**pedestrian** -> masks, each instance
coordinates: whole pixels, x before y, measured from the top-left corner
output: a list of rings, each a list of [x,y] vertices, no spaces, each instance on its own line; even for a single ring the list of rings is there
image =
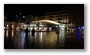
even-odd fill
[[[60,32],[59,28],[56,29],[56,34],[59,34]]]
[[[19,29],[22,31],[22,28]]]
[[[25,30],[26,35],[25,38],[26,43],[25,41],[25,48],[28,48],[28,33],[29,31],[27,27]]]
[[[35,32],[34,27],[31,32],[32,32],[32,36],[35,36]]]
[[[27,39],[28,33],[29,31],[27,27],[25,30],[26,35],[26,39]]]

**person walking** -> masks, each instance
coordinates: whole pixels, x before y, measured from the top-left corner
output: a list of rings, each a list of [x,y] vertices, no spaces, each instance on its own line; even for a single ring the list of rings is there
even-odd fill
[[[28,28],[25,29],[26,37],[27,38],[29,30],[28,29]]]
[[[32,36],[35,36],[35,32],[34,27],[31,32],[32,32]]]
[[[25,30],[26,35],[25,38],[26,36],[25,41],[26,41],[25,44],[25,48],[28,48],[28,33],[29,31],[27,27]]]

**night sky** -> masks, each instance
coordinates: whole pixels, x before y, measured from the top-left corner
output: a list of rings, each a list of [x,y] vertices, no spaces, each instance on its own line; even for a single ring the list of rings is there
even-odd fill
[[[38,15],[36,16],[40,15],[43,15],[44,13],[56,11],[70,10],[77,12],[79,13],[76,13],[80,15],[81,13],[83,16],[84,10],[84,5],[82,4],[4,4],[4,13],[7,12],[8,12],[8,14],[9,18],[13,18],[20,13],[23,13],[21,14],[26,16],[27,15]]]

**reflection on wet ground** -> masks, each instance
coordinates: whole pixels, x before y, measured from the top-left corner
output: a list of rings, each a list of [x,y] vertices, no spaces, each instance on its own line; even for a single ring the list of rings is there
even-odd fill
[[[4,33],[5,33],[4,38],[4,48],[7,49],[84,49],[84,34],[80,33],[82,32],[76,31],[60,31],[59,35],[58,33],[57,35],[56,32],[35,32],[35,36],[31,36],[31,32],[28,33],[28,37],[26,39],[26,33],[23,31],[8,30],[5,30]]]

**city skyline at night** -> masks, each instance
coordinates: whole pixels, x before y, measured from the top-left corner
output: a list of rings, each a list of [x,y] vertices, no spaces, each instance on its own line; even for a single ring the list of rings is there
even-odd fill
[[[84,49],[84,4],[4,4],[4,32],[5,30],[4,35],[4,49]]]

